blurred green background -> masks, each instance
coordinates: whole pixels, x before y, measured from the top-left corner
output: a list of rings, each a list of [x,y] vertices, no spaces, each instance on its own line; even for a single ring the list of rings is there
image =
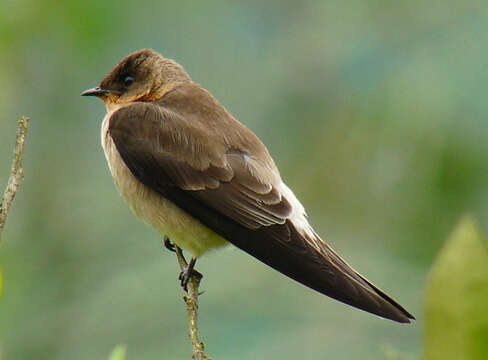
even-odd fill
[[[0,267],[4,277],[4,290],[0,305],[0,359],[105,359],[116,344],[127,343],[129,359],[189,359],[190,350],[185,309],[177,280],[178,269],[175,257],[163,249],[159,236],[132,216],[115,189],[100,144],[100,124],[106,110],[100,101],[80,97],[81,91],[98,84],[108,71],[128,53],[148,46],[181,63],[195,80],[213,93],[238,119],[258,134],[275,158],[283,177],[307,208],[313,227],[353,266],[412,312],[419,319],[411,325],[400,325],[342,305],[289,280],[234,248],[209,254],[197,263],[203,275],[201,303],[201,331],[209,353],[216,359],[382,359],[384,347],[418,358],[422,351],[423,308],[426,278],[433,258],[461,215],[468,211],[476,215],[486,230],[488,203],[488,137],[486,87],[488,80],[488,8],[484,1],[309,1],[106,1],[4,0],[0,1],[0,190],[7,181],[17,117],[24,114],[32,118],[25,161],[26,177],[9,218],[0,253]]]

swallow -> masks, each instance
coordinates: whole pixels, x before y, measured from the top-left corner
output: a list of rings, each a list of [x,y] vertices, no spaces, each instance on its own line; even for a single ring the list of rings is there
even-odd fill
[[[96,87],[83,92],[82,96],[96,96],[105,103],[107,113],[102,122],[101,140],[110,171],[122,196],[135,215],[179,247],[192,252],[192,264],[199,257],[210,250],[232,244],[281,273],[316,291],[346,304],[400,323],[408,323],[415,318],[400,305],[345,262],[313,229],[309,223],[303,206],[288,186],[283,182],[278,169],[268,150],[256,135],[231,115],[211,93],[193,81],[181,65],[147,48],[126,56]]]

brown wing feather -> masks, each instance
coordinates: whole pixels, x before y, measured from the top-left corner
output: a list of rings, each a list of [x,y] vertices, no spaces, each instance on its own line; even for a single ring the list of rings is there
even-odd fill
[[[148,103],[137,103],[120,109],[111,115],[109,132],[124,162],[139,181],[168,199],[238,247],[275,269],[309,287],[338,300],[367,311],[400,322],[408,322],[413,316],[351,268],[329,247],[318,238],[311,239],[299,232],[289,218],[292,209],[290,203],[278,192],[279,175],[264,146],[251,132],[230,117],[206,92],[207,104],[197,104],[185,102],[186,95],[182,94],[180,101],[161,101],[160,106]],[[236,132],[223,132],[231,121]]]
[[[254,229],[264,225],[283,224],[291,211],[291,206],[271,184],[265,184],[253,175],[252,168],[260,165],[252,161],[250,156],[235,149],[226,149],[219,134],[208,134],[213,146],[220,147],[221,153],[208,151],[208,138],[204,139],[192,135],[191,124],[186,123],[176,114],[157,105],[140,102],[123,108],[114,113],[110,120],[109,133],[125,162],[138,179],[153,188],[164,186],[174,186],[184,190],[195,191],[195,196],[217,210],[221,211],[241,225]]]

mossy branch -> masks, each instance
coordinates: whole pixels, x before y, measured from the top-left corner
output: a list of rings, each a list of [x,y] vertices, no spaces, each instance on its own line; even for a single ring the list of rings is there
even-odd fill
[[[202,276],[198,272],[194,271],[190,273],[190,277],[187,286],[187,295],[183,298],[185,302],[188,315],[189,325],[189,336],[192,343],[193,350],[192,357],[193,360],[211,360],[210,356],[204,353],[205,348],[204,343],[200,340],[200,336],[198,326],[198,315],[199,305],[198,298],[200,294],[199,291],[199,287]],[[175,245],[174,250],[176,254],[181,271],[183,272],[187,270],[188,264],[181,249]]]
[[[11,170],[6,189],[5,189],[2,201],[0,204],[0,243],[2,236],[2,232],[5,226],[10,209],[16,194],[24,177],[23,161],[26,136],[30,123],[30,119],[24,116],[19,119],[18,124],[16,138],[16,143],[14,149],[12,165]]]

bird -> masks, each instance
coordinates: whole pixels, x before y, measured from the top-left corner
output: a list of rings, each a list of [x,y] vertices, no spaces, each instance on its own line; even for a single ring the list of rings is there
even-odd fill
[[[281,273],[316,291],[341,302],[381,317],[401,323],[408,323],[415,318],[394,300],[351,267],[317,234],[309,223],[304,207],[282,179],[279,171],[267,148],[255,134],[230,114],[211,93],[194,81],[180,64],[151,49],[143,49],[126,55],[98,85],[83,92],[81,96],[94,96],[104,101],[107,113],[101,125],[101,141],[111,174],[121,195],[135,215],[177,246],[193,254],[190,264],[194,266],[196,259],[208,251],[232,244]]]

